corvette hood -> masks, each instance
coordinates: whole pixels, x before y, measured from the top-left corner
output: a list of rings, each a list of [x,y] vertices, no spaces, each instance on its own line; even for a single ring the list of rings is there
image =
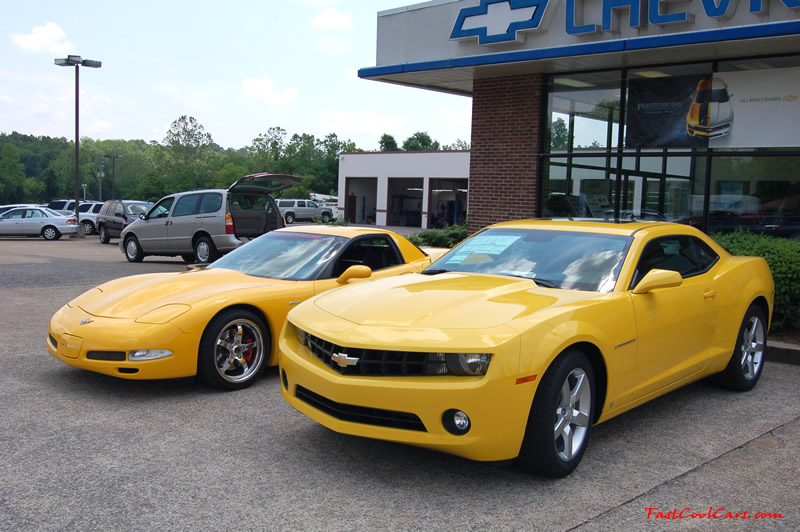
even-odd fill
[[[412,274],[366,283],[362,283],[328,292],[314,299],[315,305],[322,310],[359,325],[376,326],[457,329],[479,329],[495,327],[530,314],[548,309],[595,298],[604,294],[566,290],[539,288],[530,280],[502,276],[453,273],[434,275]]]
[[[177,273],[164,273],[137,275],[114,280],[89,291],[70,303],[70,306],[77,306],[92,315],[101,317],[135,319],[166,305],[184,305],[188,308],[193,304],[208,298],[230,293],[236,290],[268,289],[270,287],[281,288],[286,286],[286,281],[263,279],[224,269],[202,269]]]

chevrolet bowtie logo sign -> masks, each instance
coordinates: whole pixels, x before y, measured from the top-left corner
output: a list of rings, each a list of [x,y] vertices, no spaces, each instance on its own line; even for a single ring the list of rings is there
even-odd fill
[[[358,362],[360,358],[350,357],[346,354],[342,353],[336,353],[331,356],[332,361],[339,365],[342,368],[350,366],[355,366]]]
[[[457,18],[450,37],[452,39],[461,39],[473,37],[477,37],[480,44],[487,44],[514,41],[518,39],[517,32],[528,30],[535,30],[539,28],[548,5],[548,0],[481,0],[478,6],[462,9]]]

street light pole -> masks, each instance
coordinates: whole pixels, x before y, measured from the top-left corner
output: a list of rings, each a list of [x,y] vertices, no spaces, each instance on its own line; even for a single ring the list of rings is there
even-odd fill
[[[85,236],[79,217],[79,189],[80,185],[79,162],[79,67],[83,66],[91,68],[100,68],[102,64],[100,61],[84,59],[76,55],[68,55],[67,58],[56,58],[54,61],[57,66],[75,66],[75,183],[74,187],[76,220],[78,224],[77,238],[84,238]]]
[[[110,154],[106,154],[105,157],[112,159],[112,183],[111,200],[116,199],[115,194],[115,163],[117,159],[121,159],[123,155]]]

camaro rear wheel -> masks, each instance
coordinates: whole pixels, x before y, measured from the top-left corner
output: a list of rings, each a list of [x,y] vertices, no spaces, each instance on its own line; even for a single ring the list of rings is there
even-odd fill
[[[126,259],[130,262],[140,262],[144,259],[144,254],[138,241],[136,237],[130,235],[125,241],[125,253]]]
[[[262,370],[271,348],[271,340],[269,330],[261,318],[252,312],[241,309],[232,309],[223,312],[210,321],[203,334],[198,355],[198,374],[202,380],[210,386],[230,390],[242,389],[250,385]]]
[[[560,478],[566,476],[576,468],[582,457],[588,443],[594,417],[594,373],[588,358],[580,351],[570,348],[557,358],[546,372],[534,398],[518,461],[523,467],[538,475]]]
[[[739,391],[746,391],[752,389],[759,380],[763,367],[765,350],[767,345],[766,319],[761,309],[755,305],[751,305],[746,314],[740,327],[736,346],[727,367],[720,375],[720,383],[727,388]]]

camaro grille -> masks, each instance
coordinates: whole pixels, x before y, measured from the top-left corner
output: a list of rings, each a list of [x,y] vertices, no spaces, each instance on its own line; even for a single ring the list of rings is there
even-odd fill
[[[354,348],[345,348],[311,335],[307,335],[308,346],[311,352],[326,365],[338,373],[345,375],[380,376],[422,376],[428,374],[427,370],[429,365],[427,353],[399,351],[389,351]],[[359,360],[350,366],[346,360],[340,363],[335,360],[337,356],[341,359],[345,357]]]
[[[416,414],[338,403],[298,385],[295,392],[296,397],[311,406],[335,418],[345,421],[408,430],[427,432],[426,428]]]

